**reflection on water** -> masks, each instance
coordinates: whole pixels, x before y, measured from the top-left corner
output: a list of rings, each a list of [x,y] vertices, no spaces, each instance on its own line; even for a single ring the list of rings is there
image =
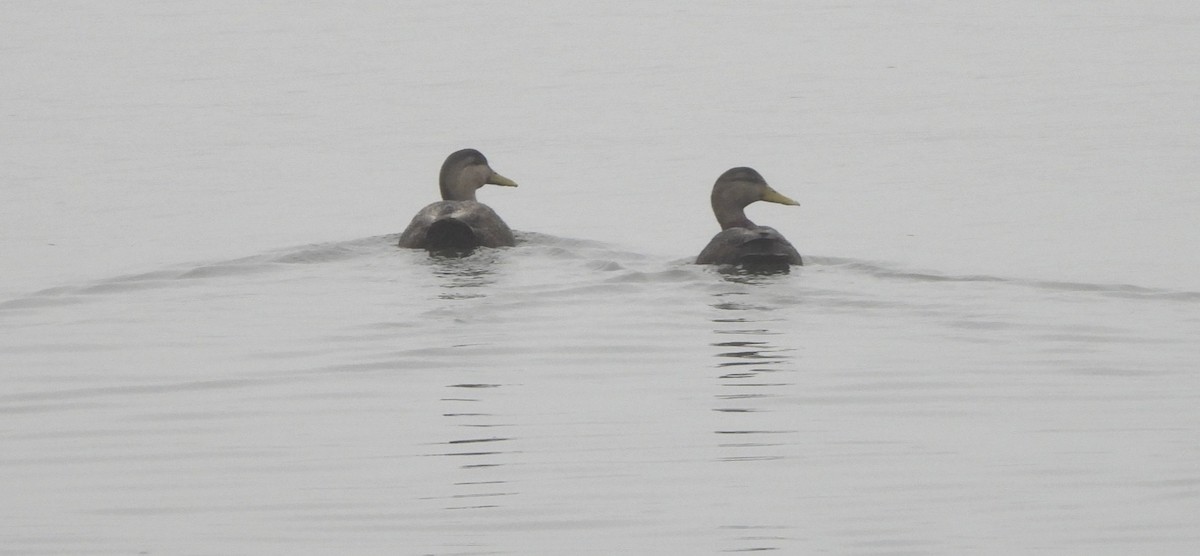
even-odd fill
[[[444,386],[450,392],[438,397],[437,414],[447,426],[440,428],[448,434],[435,444],[436,449],[429,455],[443,460],[441,477],[447,478],[438,495],[422,499],[439,501],[442,510],[489,510],[503,507],[501,500],[515,494],[507,477],[501,474],[509,455],[516,453],[511,449],[512,437],[498,432],[512,426],[494,410],[496,397],[505,386],[501,383],[455,381]],[[489,288],[495,285],[503,251],[489,248],[479,248],[465,253],[430,253],[426,259],[436,281],[437,300],[459,301],[487,297]],[[451,368],[460,367],[464,355],[448,360]],[[485,342],[479,346],[484,350],[489,343]]]
[[[488,248],[479,248],[464,256],[458,256],[431,254],[429,258],[434,273],[441,281],[441,288],[448,290],[439,295],[439,299],[467,299],[485,297],[484,292],[472,290],[491,285],[495,282],[495,267],[500,257],[500,251]]]
[[[767,283],[781,279],[785,279],[791,273],[791,265],[781,267],[774,265],[763,266],[759,265],[751,265],[749,266],[720,266],[717,270],[724,280],[731,283],[737,283],[751,285]]]
[[[714,431],[717,436],[718,461],[757,465],[762,462],[786,459],[786,447],[797,442],[795,429],[782,425],[787,417],[774,411],[766,402],[784,395],[784,391],[794,385],[794,348],[775,344],[782,336],[771,328],[771,323],[778,321],[775,307],[749,302],[751,291],[728,291],[715,294],[711,305],[721,315],[710,319],[717,339],[709,344],[717,349],[715,367],[720,388],[714,397],[718,401],[713,409],[721,416]],[[744,522],[719,525],[718,532],[733,547],[724,552],[769,551],[780,550],[789,538],[785,533],[794,527],[790,524]],[[754,287],[773,278],[751,273],[725,273],[726,281]],[[744,473],[755,473],[756,469],[745,469]]]
[[[447,465],[456,466],[459,472],[450,474],[454,479],[449,486],[444,510],[488,509],[500,507],[499,499],[516,494],[508,488],[509,481],[488,473],[504,465],[503,456],[514,452],[507,449],[513,439],[496,434],[494,430],[508,428],[509,424],[500,421],[501,417],[488,410],[487,395],[503,386],[499,384],[473,383],[458,383],[448,385],[454,392],[440,399],[444,408],[442,416],[452,423],[448,429],[457,433],[441,444],[442,451],[433,455],[447,458]]]
[[[789,530],[789,527],[775,526],[721,526],[721,530],[731,535],[731,540],[741,544],[749,545],[748,547],[722,550],[722,552],[757,552],[781,550],[780,544],[794,540],[790,537],[777,532]]]

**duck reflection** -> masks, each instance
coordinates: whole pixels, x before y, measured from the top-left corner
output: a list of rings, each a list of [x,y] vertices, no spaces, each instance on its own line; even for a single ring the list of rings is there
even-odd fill
[[[790,379],[793,349],[777,345],[773,342],[780,335],[769,328],[769,323],[777,319],[772,313],[775,308],[749,302],[749,292],[735,291],[716,294],[718,300],[711,305],[722,313],[712,320],[719,340],[709,345],[718,348],[715,365],[721,390],[716,396],[718,403],[714,410],[730,416],[715,433],[726,439],[720,444],[725,454],[721,459],[727,460],[766,459],[781,459],[781,455],[763,449],[782,445],[775,436],[793,432],[780,426],[778,419],[768,418],[750,420],[743,415],[769,411],[769,405],[762,400],[780,396],[780,390],[795,384]]]
[[[716,311],[710,320],[716,337],[713,342],[717,388],[713,410],[719,415],[714,432],[717,437],[718,461],[738,463],[737,472],[761,474],[779,471],[796,443],[796,430],[790,427],[788,412],[773,411],[794,385],[794,348],[780,343],[786,336],[778,332],[775,325],[785,319],[777,305],[758,301],[758,284],[763,276],[751,274],[727,274],[727,280],[737,283],[738,289],[715,294],[710,306]],[[789,537],[790,523],[773,523],[768,515],[759,520],[741,513],[734,522],[727,522],[718,527],[729,552],[780,550]]]
[[[726,282],[748,284],[760,284],[790,273],[790,266],[779,266],[771,262],[762,263],[751,261],[747,261],[737,266],[719,266],[716,271]]]
[[[510,426],[498,421],[497,416],[483,409],[487,407],[487,395],[503,386],[498,384],[459,383],[447,385],[453,392],[440,400],[447,406],[442,416],[452,421],[452,429],[462,433],[440,444],[441,451],[431,455],[447,458],[460,469],[462,480],[454,481],[450,486],[452,494],[446,495],[447,510],[476,510],[502,507],[498,500],[517,494],[509,488],[509,482],[497,473],[505,464],[505,457],[515,452],[511,448],[512,439],[498,432]]]
[[[462,257],[433,255],[429,259],[434,275],[441,278],[440,288],[444,290],[437,296],[441,299],[468,299],[484,297],[486,288],[495,282],[496,268],[500,255],[498,251],[484,248]]]

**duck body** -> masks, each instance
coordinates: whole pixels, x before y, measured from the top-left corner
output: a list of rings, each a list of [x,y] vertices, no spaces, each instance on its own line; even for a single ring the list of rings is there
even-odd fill
[[[427,205],[416,214],[399,238],[399,247],[424,249],[441,253],[466,253],[478,247],[502,247],[515,245],[514,233],[493,209],[475,199],[475,191],[487,183],[515,187],[516,183],[493,171],[484,156],[475,149],[464,149],[451,154],[442,165],[439,184],[443,200]]]
[[[512,231],[493,209],[477,201],[439,201],[426,206],[417,213],[401,235],[399,241],[399,247],[426,249],[432,251],[469,250],[479,247],[497,247],[512,246],[516,243]]]
[[[752,228],[734,227],[723,230],[714,236],[697,258],[696,264],[738,265],[750,268],[768,269],[775,267],[785,268],[791,265],[803,265],[803,259],[795,248],[783,235],[773,228],[765,226],[756,226]]]
[[[798,203],[772,189],[757,171],[746,167],[737,167],[724,172],[713,186],[711,202],[714,213],[722,228],[696,258],[696,264],[735,265],[754,270],[785,270],[793,265],[803,265],[803,260],[797,250],[781,233],[770,227],[756,225],[746,217],[744,210],[747,205],[760,200],[789,205],[798,205]]]

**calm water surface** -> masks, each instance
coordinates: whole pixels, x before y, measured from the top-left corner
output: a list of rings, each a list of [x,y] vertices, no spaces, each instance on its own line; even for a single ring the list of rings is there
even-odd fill
[[[481,251],[465,259],[437,259],[391,246],[395,235],[315,246],[52,289],[6,301],[0,309],[7,390],[0,397],[5,448],[1,457],[7,553],[157,554],[389,552],[451,554],[779,551],[880,554],[981,552],[1120,553],[1145,549],[1180,553],[1200,542],[1193,515],[1200,501],[1197,432],[1200,292],[911,273],[866,261],[814,257],[811,265],[785,276],[745,276],[624,252],[588,242],[525,233],[517,248]]]

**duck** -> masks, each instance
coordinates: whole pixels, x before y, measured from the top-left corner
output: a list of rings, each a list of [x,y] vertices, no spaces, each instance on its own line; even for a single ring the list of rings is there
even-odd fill
[[[757,225],[746,217],[744,208],[753,202],[764,201],[788,205],[799,205],[799,203],[773,189],[757,171],[748,167],[735,167],[724,172],[715,182],[711,194],[711,205],[716,218],[722,229],[699,254],[696,260],[696,264],[735,265],[755,270],[785,270],[793,265],[803,265],[803,259],[793,245],[778,231],[770,227]]]
[[[501,175],[491,168],[485,156],[477,150],[468,148],[457,151],[448,156],[441,167],[439,183],[442,200],[428,205],[419,211],[400,235],[399,247],[425,249],[434,252],[469,252],[478,247],[495,247],[514,246],[515,240],[513,232],[494,210],[476,199],[476,191],[486,184],[517,188],[518,183]]]

